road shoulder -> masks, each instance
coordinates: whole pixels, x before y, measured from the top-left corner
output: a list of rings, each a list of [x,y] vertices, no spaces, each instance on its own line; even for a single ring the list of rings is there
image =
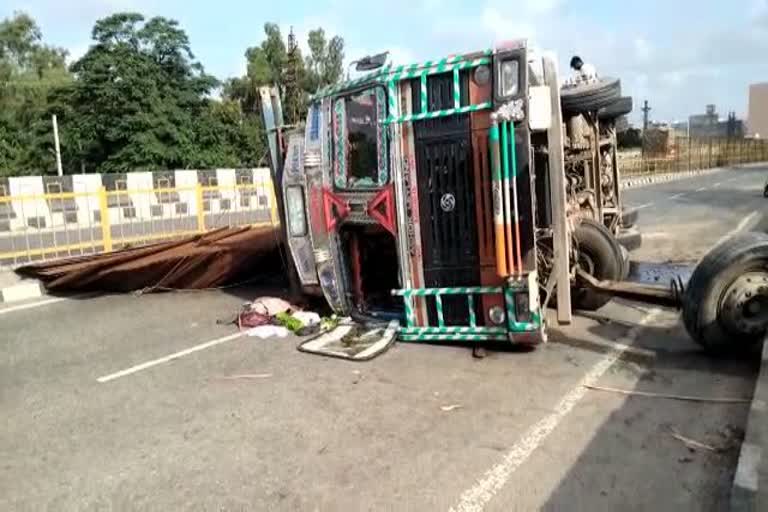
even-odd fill
[[[756,511],[761,510],[760,505],[768,502],[768,465],[765,460],[768,453],[765,446],[768,441],[768,342],[764,342],[762,351],[761,368],[755,386],[754,396],[750,408],[746,433],[741,449],[731,494],[731,511],[738,512]]]

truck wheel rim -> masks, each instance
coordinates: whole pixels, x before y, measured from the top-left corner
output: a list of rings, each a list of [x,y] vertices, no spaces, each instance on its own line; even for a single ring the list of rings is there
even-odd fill
[[[727,328],[732,331],[752,335],[761,333],[768,329],[768,272],[750,272],[742,275],[733,281],[724,294],[721,306],[721,320]]]

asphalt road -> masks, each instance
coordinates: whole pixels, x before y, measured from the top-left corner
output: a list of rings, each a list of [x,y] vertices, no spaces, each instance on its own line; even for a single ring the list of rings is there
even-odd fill
[[[747,414],[747,404],[699,403],[640,397],[587,389],[584,385],[699,396],[750,398],[757,367],[755,361],[709,359],[685,336],[675,313],[626,303],[611,303],[595,318],[577,317],[572,326],[550,329],[550,343],[531,352],[493,351],[483,360],[472,359],[468,348],[400,343],[373,362],[353,363],[297,353],[294,340],[233,337],[233,328],[215,324],[257,290],[92,297],[0,311],[0,510],[457,510],[724,510]],[[763,170],[743,170],[717,174],[627,192],[627,203],[643,206],[640,224],[654,246],[641,248],[634,256],[649,261],[689,261],[731,231],[755,221],[750,212],[762,210]],[[689,449],[675,434],[712,447]],[[123,370],[131,372],[103,383],[99,379]]]

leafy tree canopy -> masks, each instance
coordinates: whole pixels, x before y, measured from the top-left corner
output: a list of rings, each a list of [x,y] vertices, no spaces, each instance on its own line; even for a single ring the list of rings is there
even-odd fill
[[[40,136],[43,117],[49,108],[48,95],[52,90],[69,82],[71,78],[65,63],[67,52],[63,49],[45,45],[39,28],[32,18],[22,13],[17,13],[0,23],[0,175],[42,173],[55,167],[55,159],[52,152],[53,141]]]
[[[162,17],[146,18],[139,13],[121,12],[96,21],[92,31],[92,45],[84,55],[67,69],[67,50],[44,44],[41,30],[32,18],[20,12],[0,22],[0,175],[56,173],[51,116],[58,115],[64,173],[87,172],[120,172],[185,168],[244,167],[265,164],[266,142],[260,113],[259,86],[276,85],[282,95],[286,123],[299,122],[305,113],[308,93],[341,79],[345,42],[337,36],[328,40],[321,27],[308,33],[309,53],[305,59],[292,32],[285,41],[277,24],[264,24],[264,41],[246,50],[247,74],[220,83],[195,59],[188,36],[176,21]]]

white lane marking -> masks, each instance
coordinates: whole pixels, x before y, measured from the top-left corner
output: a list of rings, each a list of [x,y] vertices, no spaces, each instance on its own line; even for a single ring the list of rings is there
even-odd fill
[[[630,204],[629,208],[636,210],[638,210],[646,208],[654,205],[655,203],[652,202],[650,203],[643,204],[639,206],[633,207]]]
[[[717,241],[715,245],[719,245],[726,240],[744,230],[748,227],[752,227],[753,223],[757,220],[760,215],[759,211],[753,211],[753,212],[741,220],[737,226],[737,227],[725,234]]]
[[[671,196],[670,195],[670,199],[675,199],[683,196],[687,194],[684,192],[682,193],[675,194]]]
[[[233,334],[194,346],[184,350],[176,352],[166,356],[156,359],[104,376],[97,378],[98,383],[104,383],[171,361],[202,350],[242,337],[246,333],[239,332]]]
[[[559,400],[553,412],[540,420],[527,430],[520,440],[505,455],[501,461],[489,469],[473,486],[462,493],[457,504],[449,510],[453,512],[480,512],[505,485],[511,476],[555,429],[564,418],[589,391],[584,385],[594,385],[599,379],[631,346],[644,326],[658,317],[662,310],[654,308],[627,333],[604,358],[594,365],[574,387]]]
[[[699,192],[703,191],[707,189],[707,187],[701,187],[697,189],[696,188],[695,192]]]
[[[58,297],[26,304],[19,305],[0,309],[0,315],[22,310],[30,309],[44,306],[73,299],[69,297]]]
[[[719,187],[722,183],[723,182],[717,182],[712,185],[714,187]]]

